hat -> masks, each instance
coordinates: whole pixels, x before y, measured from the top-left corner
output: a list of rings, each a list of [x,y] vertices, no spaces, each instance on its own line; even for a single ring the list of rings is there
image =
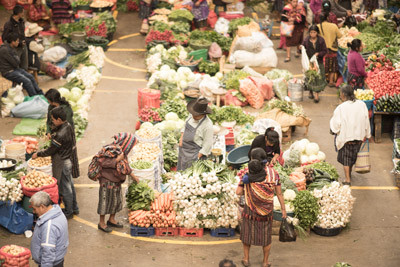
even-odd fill
[[[124,132],[120,133],[117,134],[112,137],[116,140],[112,143],[119,145],[124,153],[124,154],[128,154],[136,143],[137,140],[136,139],[133,134]]]
[[[207,114],[211,114],[212,112],[211,108],[208,105],[209,101],[205,98],[202,97],[191,101],[187,104],[187,109],[193,116],[197,116]]]
[[[30,37],[31,37],[43,30],[42,26],[41,28],[37,23],[33,23],[29,25],[27,29],[26,27],[25,33],[25,36]]]

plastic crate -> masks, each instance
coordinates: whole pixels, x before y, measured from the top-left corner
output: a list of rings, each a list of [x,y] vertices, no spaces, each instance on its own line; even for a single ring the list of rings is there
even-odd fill
[[[189,229],[185,228],[179,228],[179,235],[183,237],[203,237],[204,229],[202,228],[193,228]]]
[[[215,229],[212,229],[210,233],[212,237],[233,237],[235,234],[235,229],[231,228],[219,228]]]
[[[140,236],[144,237],[153,236],[155,235],[155,229],[152,227],[144,228],[146,227],[138,227],[131,225],[131,230],[130,232],[131,236]]]
[[[165,227],[163,228],[155,228],[155,235],[158,236],[178,236],[179,234],[179,228]]]

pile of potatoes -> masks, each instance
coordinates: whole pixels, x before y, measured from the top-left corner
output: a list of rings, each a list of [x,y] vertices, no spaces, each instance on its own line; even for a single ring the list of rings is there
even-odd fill
[[[48,185],[53,184],[54,182],[53,178],[51,176],[40,171],[32,170],[26,175],[24,180],[23,181],[23,185],[28,188],[37,188]]]
[[[28,163],[30,167],[42,167],[47,166],[52,164],[51,157],[38,157],[35,159],[30,159]]]

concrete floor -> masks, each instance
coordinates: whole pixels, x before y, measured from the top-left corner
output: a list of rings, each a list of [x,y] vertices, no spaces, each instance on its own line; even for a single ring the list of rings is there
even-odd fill
[[[98,197],[97,185],[84,175],[75,180],[81,214],[69,222],[69,235],[70,243],[64,266],[163,266],[168,267],[193,266],[217,266],[220,260],[226,258],[232,259],[239,267],[242,256],[242,244],[234,239],[217,239],[206,235],[202,238],[153,238],[144,240],[128,238],[129,229],[126,209],[116,216],[126,225],[123,230],[114,234],[106,234],[97,230],[98,217],[96,212]],[[349,262],[353,267],[366,266],[376,266],[393,267],[400,266],[400,195],[398,190],[352,190],[356,200],[350,226],[336,237],[322,237],[312,233],[305,241],[299,240],[294,243],[282,243],[274,236],[270,259],[274,266],[330,266],[339,261]],[[118,78],[144,79],[146,73],[133,70],[128,68],[144,68],[144,52],[125,52],[107,51],[106,56],[113,61],[129,67],[122,68],[106,62],[102,76],[115,78],[103,78],[97,88],[90,102],[89,125],[84,137],[78,144],[79,158],[85,162],[80,165],[82,175],[86,173],[88,164],[87,158],[96,153],[101,146],[111,141],[113,134],[122,131],[133,131],[137,116],[137,89],[145,86],[145,82],[135,82],[118,80]],[[306,96],[302,104],[306,112],[312,119],[308,136],[310,140],[318,143],[327,156],[327,161],[335,165],[343,177],[343,171],[336,161],[336,154],[333,147],[333,139],[329,132],[329,120],[336,106],[340,103],[336,96],[336,88],[323,91],[320,104],[314,104]],[[371,143],[372,172],[368,174],[355,174],[352,183],[356,186],[394,186],[393,178],[390,172],[393,166],[391,161],[392,143],[388,135],[384,135],[383,142],[378,144]],[[136,13],[118,15],[118,29],[114,39],[130,34],[139,32],[140,24]],[[12,235],[0,226],[0,247],[6,244],[16,244],[28,247],[31,241],[23,236]],[[144,38],[140,35],[117,41],[111,48],[144,48]],[[12,137],[11,132],[19,119],[6,118],[0,120],[0,138],[5,139]],[[278,50],[279,68],[285,68],[295,74],[301,73],[300,60],[293,57],[291,63],[283,63],[284,52]],[[251,250],[251,258],[252,266],[262,266],[262,249],[258,247]],[[62,83],[62,81],[51,81],[41,78],[41,85],[45,90]],[[304,129],[298,128],[294,134],[294,139],[303,139]],[[215,244],[215,241],[232,240],[231,244]],[[204,241],[209,243],[199,245],[191,242]],[[175,241],[182,241],[182,244],[170,244]],[[4,19],[2,11],[0,17]]]

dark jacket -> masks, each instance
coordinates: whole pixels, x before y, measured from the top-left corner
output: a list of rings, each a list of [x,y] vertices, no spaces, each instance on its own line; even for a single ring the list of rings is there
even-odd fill
[[[29,49],[29,46],[32,41],[35,41],[35,37],[31,36],[33,37],[26,37],[26,43],[28,50],[28,65],[29,67],[33,67],[39,70],[40,70],[40,60],[38,55],[39,54]]]
[[[331,12],[332,12],[339,18],[348,16],[347,15],[347,9],[346,9],[340,5],[337,1],[333,0],[330,0],[331,6]]]
[[[303,42],[303,46],[305,47],[307,54],[308,58],[311,59],[311,58],[315,53],[319,53],[317,58],[319,63],[323,63],[323,59],[324,57],[327,53],[328,52],[324,38],[318,35],[317,37],[316,46],[314,47],[310,40],[310,37],[307,37]]]
[[[275,154],[280,154],[280,147],[279,143],[275,145],[272,147],[267,147],[266,141],[265,139],[265,135],[258,135],[253,141],[251,145],[251,147],[248,154],[249,159],[252,157],[250,157],[252,149],[257,148],[263,148],[266,153],[268,162],[271,161],[271,160]]]
[[[126,180],[126,174],[122,174],[117,171],[117,163],[116,158],[101,157],[99,160],[101,167],[101,174],[99,180],[101,184],[105,183],[108,181],[121,184]],[[129,174],[130,174],[132,170],[128,167],[129,168],[128,173]]]
[[[23,19],[20,19],[17,21],[11,16],[9,21],[5,23],[3,32],[2,36],[2,40],[5,41],[9,35],[10,33],[15,32],[19,34],[20,47],[22,47],[22,42],[25,41],[25,24]]]
[[[52,122],[51,117],[51,112],[55,107],[56,106],[49,105],[48,108],[47,120],[46,125],[47,123],[46,132],[47,133],[52,133],[56,130],[55,127]],[[70,105],[61,104],[63,105],[59,105],[63,108],[67,115],[66,121],[71,125],[74,130],[73,111]]]
[[[4,42],[0,47],[0,71],[3,76],[7,73],[11,72],[19,68],[21,63],[19,58],[15,49],[10,46],[11,45],[6,42]]]

